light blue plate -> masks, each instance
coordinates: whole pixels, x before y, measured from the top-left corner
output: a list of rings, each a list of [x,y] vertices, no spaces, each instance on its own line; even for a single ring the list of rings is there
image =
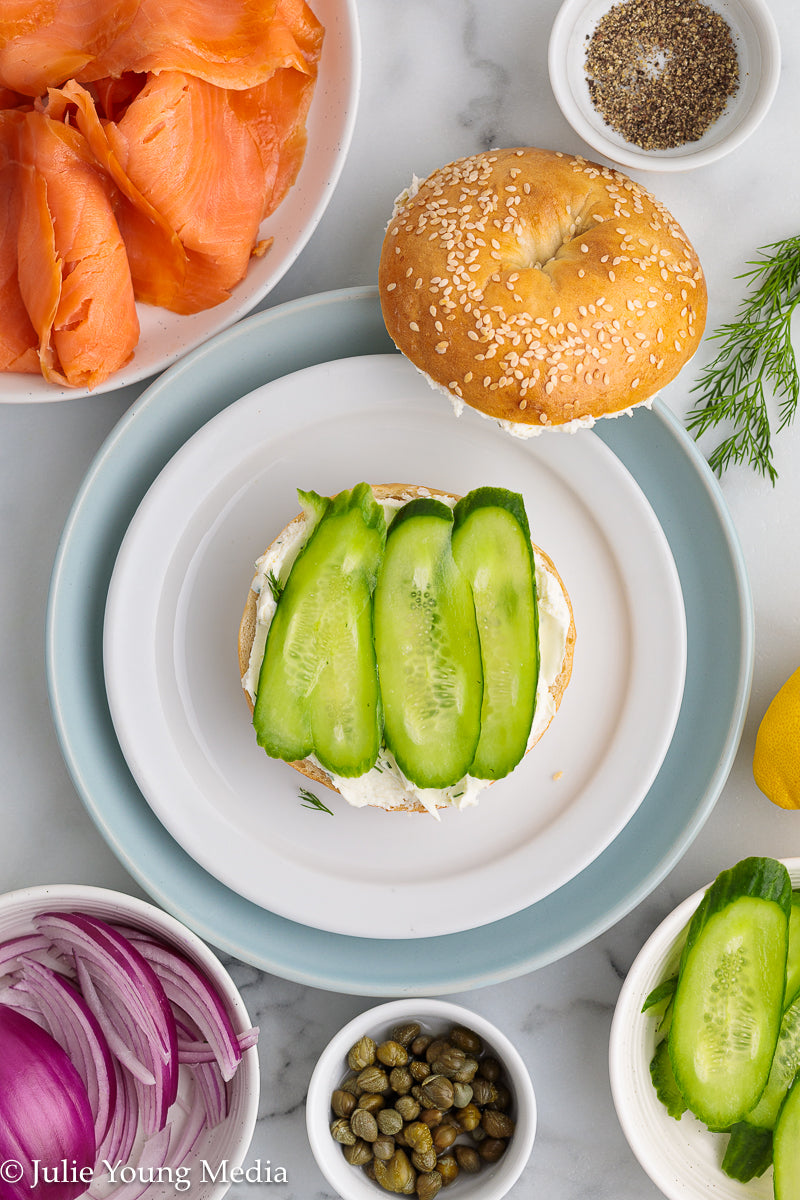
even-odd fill
[[[688,627],[688,663],[684,699],[674,739],[654,785],[628,826],[590,866],[564,887],[517,914],[469,932],[424,939],[380,941],[321,932],[272,914],[235,894],[196,864],[165,831],[136,787],[116,739],[105,698],[102,650],[103,613],[110,577],[121,540],[144,493],[170,457],[196,430],[228,404],[269,380],[338,357],[391,352],[375,289],[359,287],[296,301],[250,317],[222,333],[166,371],[129,410],[101,448],[77,496],[64,531],[54,567],[47,617],[47,672],[52,709],[65,760],[91,817],[128,871],[155,900],[216,947],[276,975],[329,990],[372,996],[428,995],[469,989],[516,977],[561,957],[601,934],[647,896],[679,860],[710,814],[732,765],[745,716],[753,665],[753,614],[748,582],[739,544],[716,481],[691,440],[663,404],[598,424],[594,431],[617,454],[645,492],[669,540],[681,579]]]

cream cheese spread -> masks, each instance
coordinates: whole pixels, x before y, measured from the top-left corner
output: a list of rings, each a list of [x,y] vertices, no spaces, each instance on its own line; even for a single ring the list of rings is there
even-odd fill
[[[417,802],[433,815],[438,817],[437,809],[445,807],[465,808],[477,804],[481,793],[493,781],[467,776],[447,789],[422,789],[407,780],[387,748],[383,745],[374,768],[358,778],[330,777],[333,785],[353,807],[374,806],[390,810],[402,808],[410,801]],[[534,562],[538,604],[540,663],[534,718],[528,744],[530,748],[540,737],[553,717],[556,707],[550,688],[560,674],[571,620],[569,603],[559,582],[547,568],[541,555],[534,551]],[[255,634],[247,670],[241,685],[254,703],[268,632],[276,607],[269,581],[270,576],[284,583],[305,541],[306,520],[302,514],[293,520],[257,562],[251,588],[258,598]],[[395,510],[413,496],[407,495],[385,501],[383,507],[388,521]],[[436,495],[453,508],[456,498]],[[418,488],[413,495],[431,494]],[[312,755],[308,760],[320,766]]]

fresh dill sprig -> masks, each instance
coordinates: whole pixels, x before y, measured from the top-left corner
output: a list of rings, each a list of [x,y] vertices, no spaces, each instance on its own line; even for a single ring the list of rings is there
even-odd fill
[[[778,478],[773,459],[772,436],[793,420],[800,397],[800,380],[791,339],[791,321],[800,296],[800,234],[759,248],[760,257],[748,263],[749,269],[736,278],[747,280],[752,292],[744,297],[735,319],[717,329],[710,339],[721,344],[716,357],[704,367],[692,391],[700,393],[698,401],[687,417],[687,427],[697,438],[712,428],[729,423],[733,429],[709,455],[709,464],[718,475],[731,465],[746,463],[775,483]],[[770,392],[778,401],[777,426],[772,430],[768,406]]]
[[[271,569],[267,572],[266,581],[271,593],[273,599],[277,603],[280,598],[283,589],[283,585],[275,574]]]
[[[302,802],[302,806],[326,812],[333,816],[333,811],[329,808],[313,793],[302,786],[299,790],[299,795]]]

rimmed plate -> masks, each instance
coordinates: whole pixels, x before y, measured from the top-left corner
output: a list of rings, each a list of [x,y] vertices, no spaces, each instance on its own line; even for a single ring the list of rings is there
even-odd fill
[[[655,1094],[649,1068],[656,1045],[657,1018],[641,1010],[648,993],[677,969],[686,928],[709,885],[682,901],[659,925],[641,949],[627,975],[617,1002],[610,1034],[609,1066],[612,1094],[618,1118],[629,1145],[645,1172],[669,1200],[773,1200],[773,1169],[745,1183],[729,1178],[720,1167],[728,1139],[726,1133],[712,1133],[688,1111],[678,1120],[671,1118]],[[800,859],[784,859],[794,889],[800,886]]]
[[[614,454],[596,437],[514,440],[470,410],[457,421],[406,359],[393,354],[357,357],[311,367],[267,384],[233,404],[187,441],[149,489],[122,544],[110,585],[105,623],[105,675],[111,713],[122,750],[145,797],[170,833],[195,860],[229,887],[261,906],[303,924],[354,936],[380,938],[429,937],[475,928],[527,907],[577,875],[622,829],[646,794],[663,760],[675,727],[683,691],[686,651],[685,621],[680,583],[667,540],[641,490]],[[363,479],[421,483],[459,494],[488,483],[523,493],[535,540],[553,557],[571,595],[578,635],[572,681],[552,728],[512,774],[485,792],[478,807],[443,813],[438,821],[352,808],[333,794],[327,798],[335,819],[312,814],[297,801],[301,776],[258,750],[240,686],[233,648],[255,558],[298,510],[297,486],[332,494]]]
[[[46,642],[48,684],[55,727],[74,783],[96,825],[127,870],[149,894],[212,944],[266,971],[313,986],[367,996],[431,995],[483,986],[518,976],[559,958],[599,935],[643,899],[679,860],[710,814],[731,768],[745,717],[753,666],[753,612],[748,582],[736,535],[716,481],[691,440],[663,404],[597,425],[596,433],[629,469],[649,500],[668,539],[680,577],[687,619],[687,668],[684,695],[675,734],[656,780],[629,824],[593,863],[555,893],[519,912],[480,929],[431,938],[384,941],[333,934],[288,920],[248,902],[199,866],[167,833],[137,788],[115,736],[106,698],[102,653],[103,615],[113,563],[138,504],[164,465],[195,431],[230,403],[269,380],[344,355],[390,351],[375,288],[356,288],[310,297],[253,316],[199,348],[155,382],[120,421],[96,457],[73,504],[55,561],[48,606]]]
[[[142,332],[132,362],[90,392],[83,388],[63,388],[31,375],[0,373],[0,403],[44,403],[101,394],[150,378],[251,311],[280,281],[305,247],[328,205],[343,168],[355,124],[360,84],[360,42],[356,0],[314,0],[313,9],[326,31],[318,78],[307,122],[308,145],[300,172],[288,196],[262,227],[261,236],[275,238],[266,256],[252,260],[247,275],[225,303],[204,312],[183,316],[149,305],[136,305]]]

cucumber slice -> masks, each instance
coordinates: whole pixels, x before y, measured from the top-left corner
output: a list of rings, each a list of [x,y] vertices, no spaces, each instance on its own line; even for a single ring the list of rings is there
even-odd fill
[[[374,766],[381,743],[380,700],[373,640],[372,595],[386,535],[385,516],[367,484],[361,484],[325,503],[314,493],[300,493],[301,502],[314,523],[311,535],[293,564],[271,623],[260,673],[253,720],[259,744],[273,757],[295,762],[313,753],[325,769],[338,776],[354,778]]]
[[[669,1037],[669,1051],[677,1084],[692,1112],[711,1129],[722,1130],[745,1118],[760,1097],[768,1078],[780,1026],[783,1008],[791,886],[786,868],[772,859],[750,858],[721,874],[706,893],[689,926],[681,961]]]
[[[470,492],[455,505],[452,544],[454,560],[471,585],[476,611],[484,679],[480,738],[469,773],[476,778],[495,780],[509,774],[525,754],[534,715],[539,664],[538,619],[534,562],[529,529],[522,496],[502,489],[485,487]]]
[[[781,1109],[776,1125],[773,1140],[774,1190],[775,1200],[797,1200],[800,1186],[800,1080],[796,1080],[788,1094]]]
[[[797,995],[800,990],[800,895],[793,891],[789,924],[789,945],[787,957],[787,969],[785,1005],[789,1004]]]
[[[756,1105],[747,1115],[747,1121],[754,1126],[773,1129],[782,1103],[800,1067],[800,998],[796,998],[784,1012],[767,1083]]]
[[[452,510],[438,500],[422,498],[410,501],[398,511],[388,530],[384,556],[374,594],[375,643],[383,706],[385,742],[406,777],[420,788],[445,788],[458,782],[469,770],[478,743],[483,686],[479,639],[471,588],[454,561],[451,548]]]

